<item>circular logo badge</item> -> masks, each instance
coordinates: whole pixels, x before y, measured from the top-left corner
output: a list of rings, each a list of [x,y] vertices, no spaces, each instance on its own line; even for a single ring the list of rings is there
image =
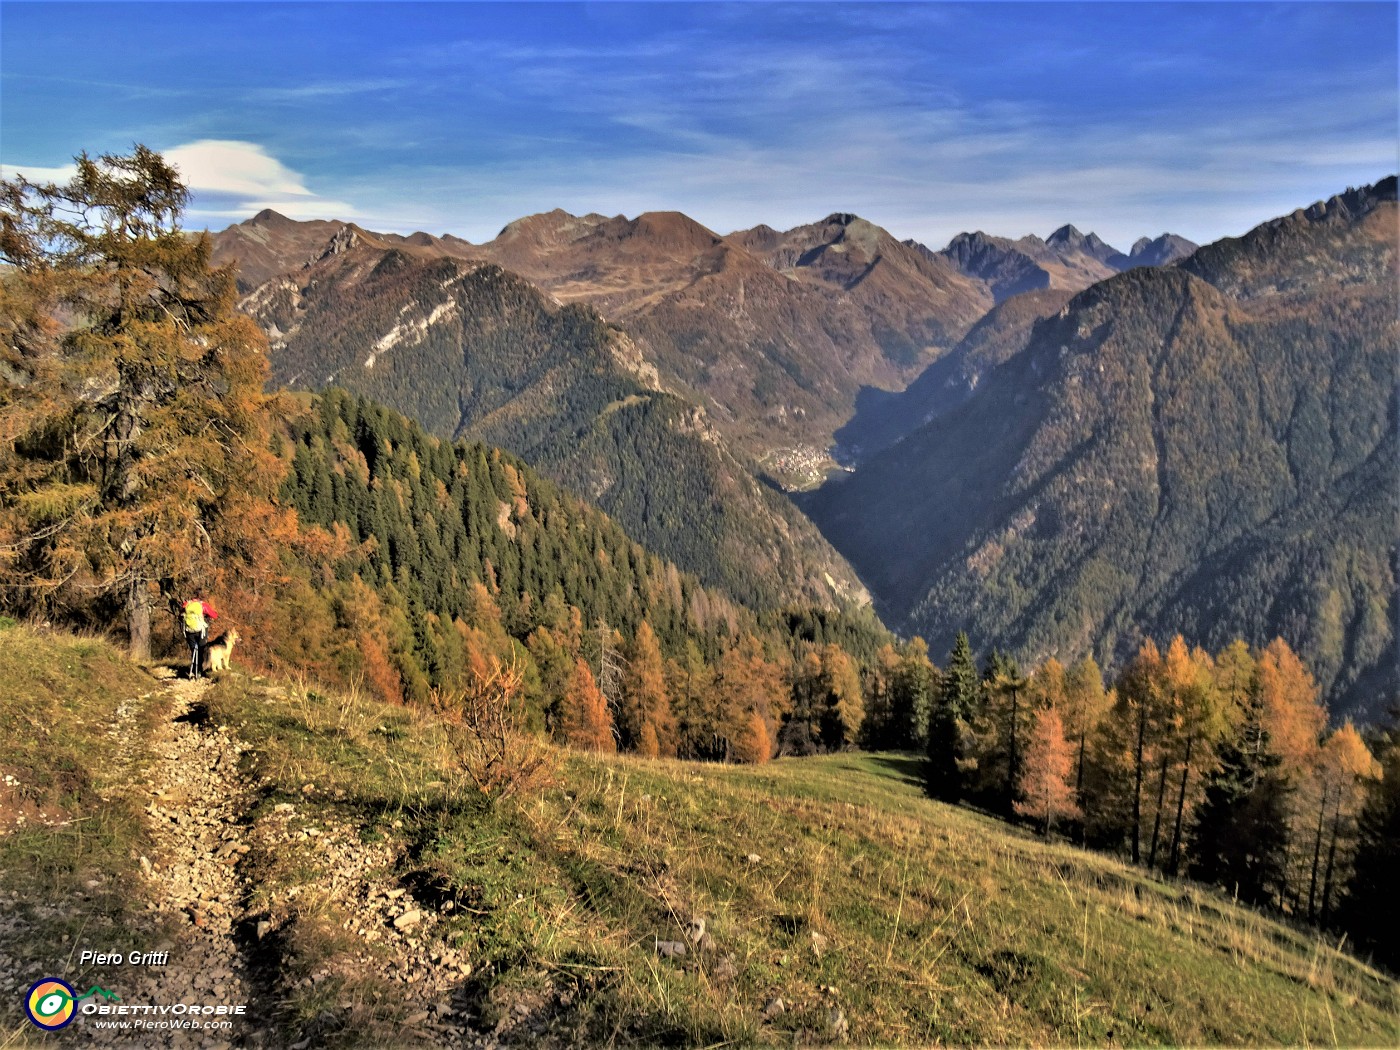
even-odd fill
[[[67,982],[56,978],[44,978],[32,985],[25,1001],[26,1014],[35,1025],[46,1030],[56,1030],[65,1027],[73,1020],[75,1013],[76,992]]]

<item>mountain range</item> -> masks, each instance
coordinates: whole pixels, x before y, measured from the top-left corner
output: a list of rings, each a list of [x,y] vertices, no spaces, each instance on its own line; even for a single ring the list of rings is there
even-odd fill
[[[886,621],[945,652],[958,628],[1029,661],[1091,653],[1113,666],[1143,637],[1182,633],[1214,649],[1238,634],[1257,644],[1280,633],[1309,658],[1321,682],[1347,710],[1375,709],[1396,678],[1386,658],[1395,636],[1394,513],[1386,514],[1393,451],[1394,249],[1394,179],[1326,201],[1202,249],[1173,234],[1139,240],[1127,254],[1068,225],[1044,239],[961,234],[938,253],[847,213],[783,232],[764,226],[721,235],[676,212],[610,217],[552,211],[514,221],[486,245],[444,236],[377,234],[343,223],[297,223],[268,211],[215,236],[215,259],[238,261],[246,308],[270,333],[274,379],[290,387],[346,386],[415,416],[436,433],[499,443],[610,512],[643,544],[745,602],[837,604],[871,594]],[[796,499],[822,533],[778,491],[814,488]]]
[[[1162,638],[1176,631],[1215,649],[1237,636],[1258,639],[1281,635],[1303,653],[1338,711],[1379,713],[1396,688],[1396,226],[1395,181],[1392,177],[1216,243],[1165,269],[1134,269],[1091,286],[1059,305],[1051,293],[1035,293],[1016,317],[991,315],[885,413],[916,426],[909,432],[865,430],[887,443],[852,475],[829,483],[804,505],[877,596],[887,623],[924,635],[938,652],[961,630],[1033,662],[1054,655],[1066,663],[1088,652],[1117,666],[1144,636]]]
[[[1058,229],[1044,240],[1032,234],[1015,240],[979,232],[958,234],[942,252],[934,252],[924,246],[908,242],[927,257],[943,257],[965,274],[985,282],[998,303],[1026,292],[1047,289],[1080,290],[1123,271],[1144,266],[1163,266],[1189,255],[1199,246],[1177,235],[1165,233],[1154,239],[1142,238],[1134,244],[1130,255],[1116,250],[1092,233],[1085,235],[1070,224]]]
[[[372,234],[376,241],[402,250],[493,263],[525,278],[561,304],[586,304],[625,329],[661,386],[702,408],[741,458],[754,463],[785,488],[819,481],[834,430],[845,422],[862,387],[901,388],[953,344],[993,303],[983,282],[963,275],[944,259],[926,257],[867,221],[845,214],[781,234],[762,226],[723,237],[679,213],[649,213],[636,217],[574,216],[558,210],[513,221],[492,241],[478,246],[450,236]],[[335,230],[264,213],[216,236],[216,260],[239,259],[247,292],[276,274],[296,269],[323,247]]]
[[[867,597],[854,573],[788,499],[757,480],[732,453],[699,407],[663,389],[631,338],[585,305],[561,305],[523,278],[494,264],[469,260],[403,239],[391,240],[343,225],[314,260],[261,284],[242,305],[269,332],[273,382],[293,388],[343,387],[400,410],[441,436],[481,440],[524,456],[532,465],[610,513],[647,547],[756,608],[797,600],[830,606]]]

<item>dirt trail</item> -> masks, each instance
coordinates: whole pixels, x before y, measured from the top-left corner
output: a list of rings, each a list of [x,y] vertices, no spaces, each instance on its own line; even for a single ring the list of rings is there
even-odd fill
[[[246,1007],[244,1016],[208,1017],[153,1011],[139,1016],[148,1022],[166,1020],[186,1026],[181,1030],[133,1028],[128,1030],[98,1029],[95,1015],[78,1018],[94,1046],[174,1045],[183,1047],[274,1046],[279,1042],[266,1017],[267,1009],[240,947],[236,930],[243,917],[244,890],[235,869],[247,849],[242,822],[249,789],[237,767],[242,746],[225,728],[208,726],[203,698],[208,683],[177,680],[164,685],[173,702],[170,718],[161,723],[148,745],[152,760],[145,787],[150,799],[145,808],[154,845],[153,858],[140,857],[153,928],[167,931],[167,940],[151,945],[152,952],[169,952],[166,965],[128,966],[112,971],[123,1005]],[[199,1027],[207,1021],[219,1022],[219,1027]]]

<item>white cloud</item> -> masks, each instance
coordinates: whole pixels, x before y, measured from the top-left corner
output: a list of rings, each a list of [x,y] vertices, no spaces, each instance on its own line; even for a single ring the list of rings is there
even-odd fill
[[[207,139],[177,146],[164,151],[165,158],[177,168],[195,197],[191,215],[197,219],[241,219],[269,207],[294,219],[357,217],[359,211],[347,202],[323,198],[306,186],[304,175],[289,168],[258,144],[244,141]]]
[[[22,176],[34,183],[40,184],[49,183],[67,183],[76,173],[76,166],[72,164],[57,167],[17,164],[0,164],[0,179],[9,180]]]
[[[259,145],[235,140],[201,140],[164,151],[165,158],[179,169],[188,184],[194,189],[227,193],[243,196],[312,197],[311,191],[305,187],[302,176],[286,167]]]

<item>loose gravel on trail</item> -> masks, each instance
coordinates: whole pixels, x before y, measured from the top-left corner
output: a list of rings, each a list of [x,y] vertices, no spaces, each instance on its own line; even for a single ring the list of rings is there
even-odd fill
[[[245,1007],[243,1016],[200,1016],[148,1013],[126,1016],[132,1020],[180,1020],[184,1023],[229,1022],[231,1027],[164,1030],[98,1028],[99,1014],[79,1015],[74,1027],[81,1025],[93,1046],[135,1046],[157,1038],[164,1046],[276,1046],[236,934],[245,894],[235,867],[247,849],[240,820],[250,791],[239,772],[239,753],[245,748],[224,729],[206,725],[202,698],[208,683],[179,680],[165,684],[175,700],[170,720],[162,722],[148,745],[152,759],[145,787],[150,797],[145,809],[155,857],[140,857],[152,928],[165,934],[150,950],[169,953],[164,966],[126,966],[111,970],[110,982],[124,1005]]]

